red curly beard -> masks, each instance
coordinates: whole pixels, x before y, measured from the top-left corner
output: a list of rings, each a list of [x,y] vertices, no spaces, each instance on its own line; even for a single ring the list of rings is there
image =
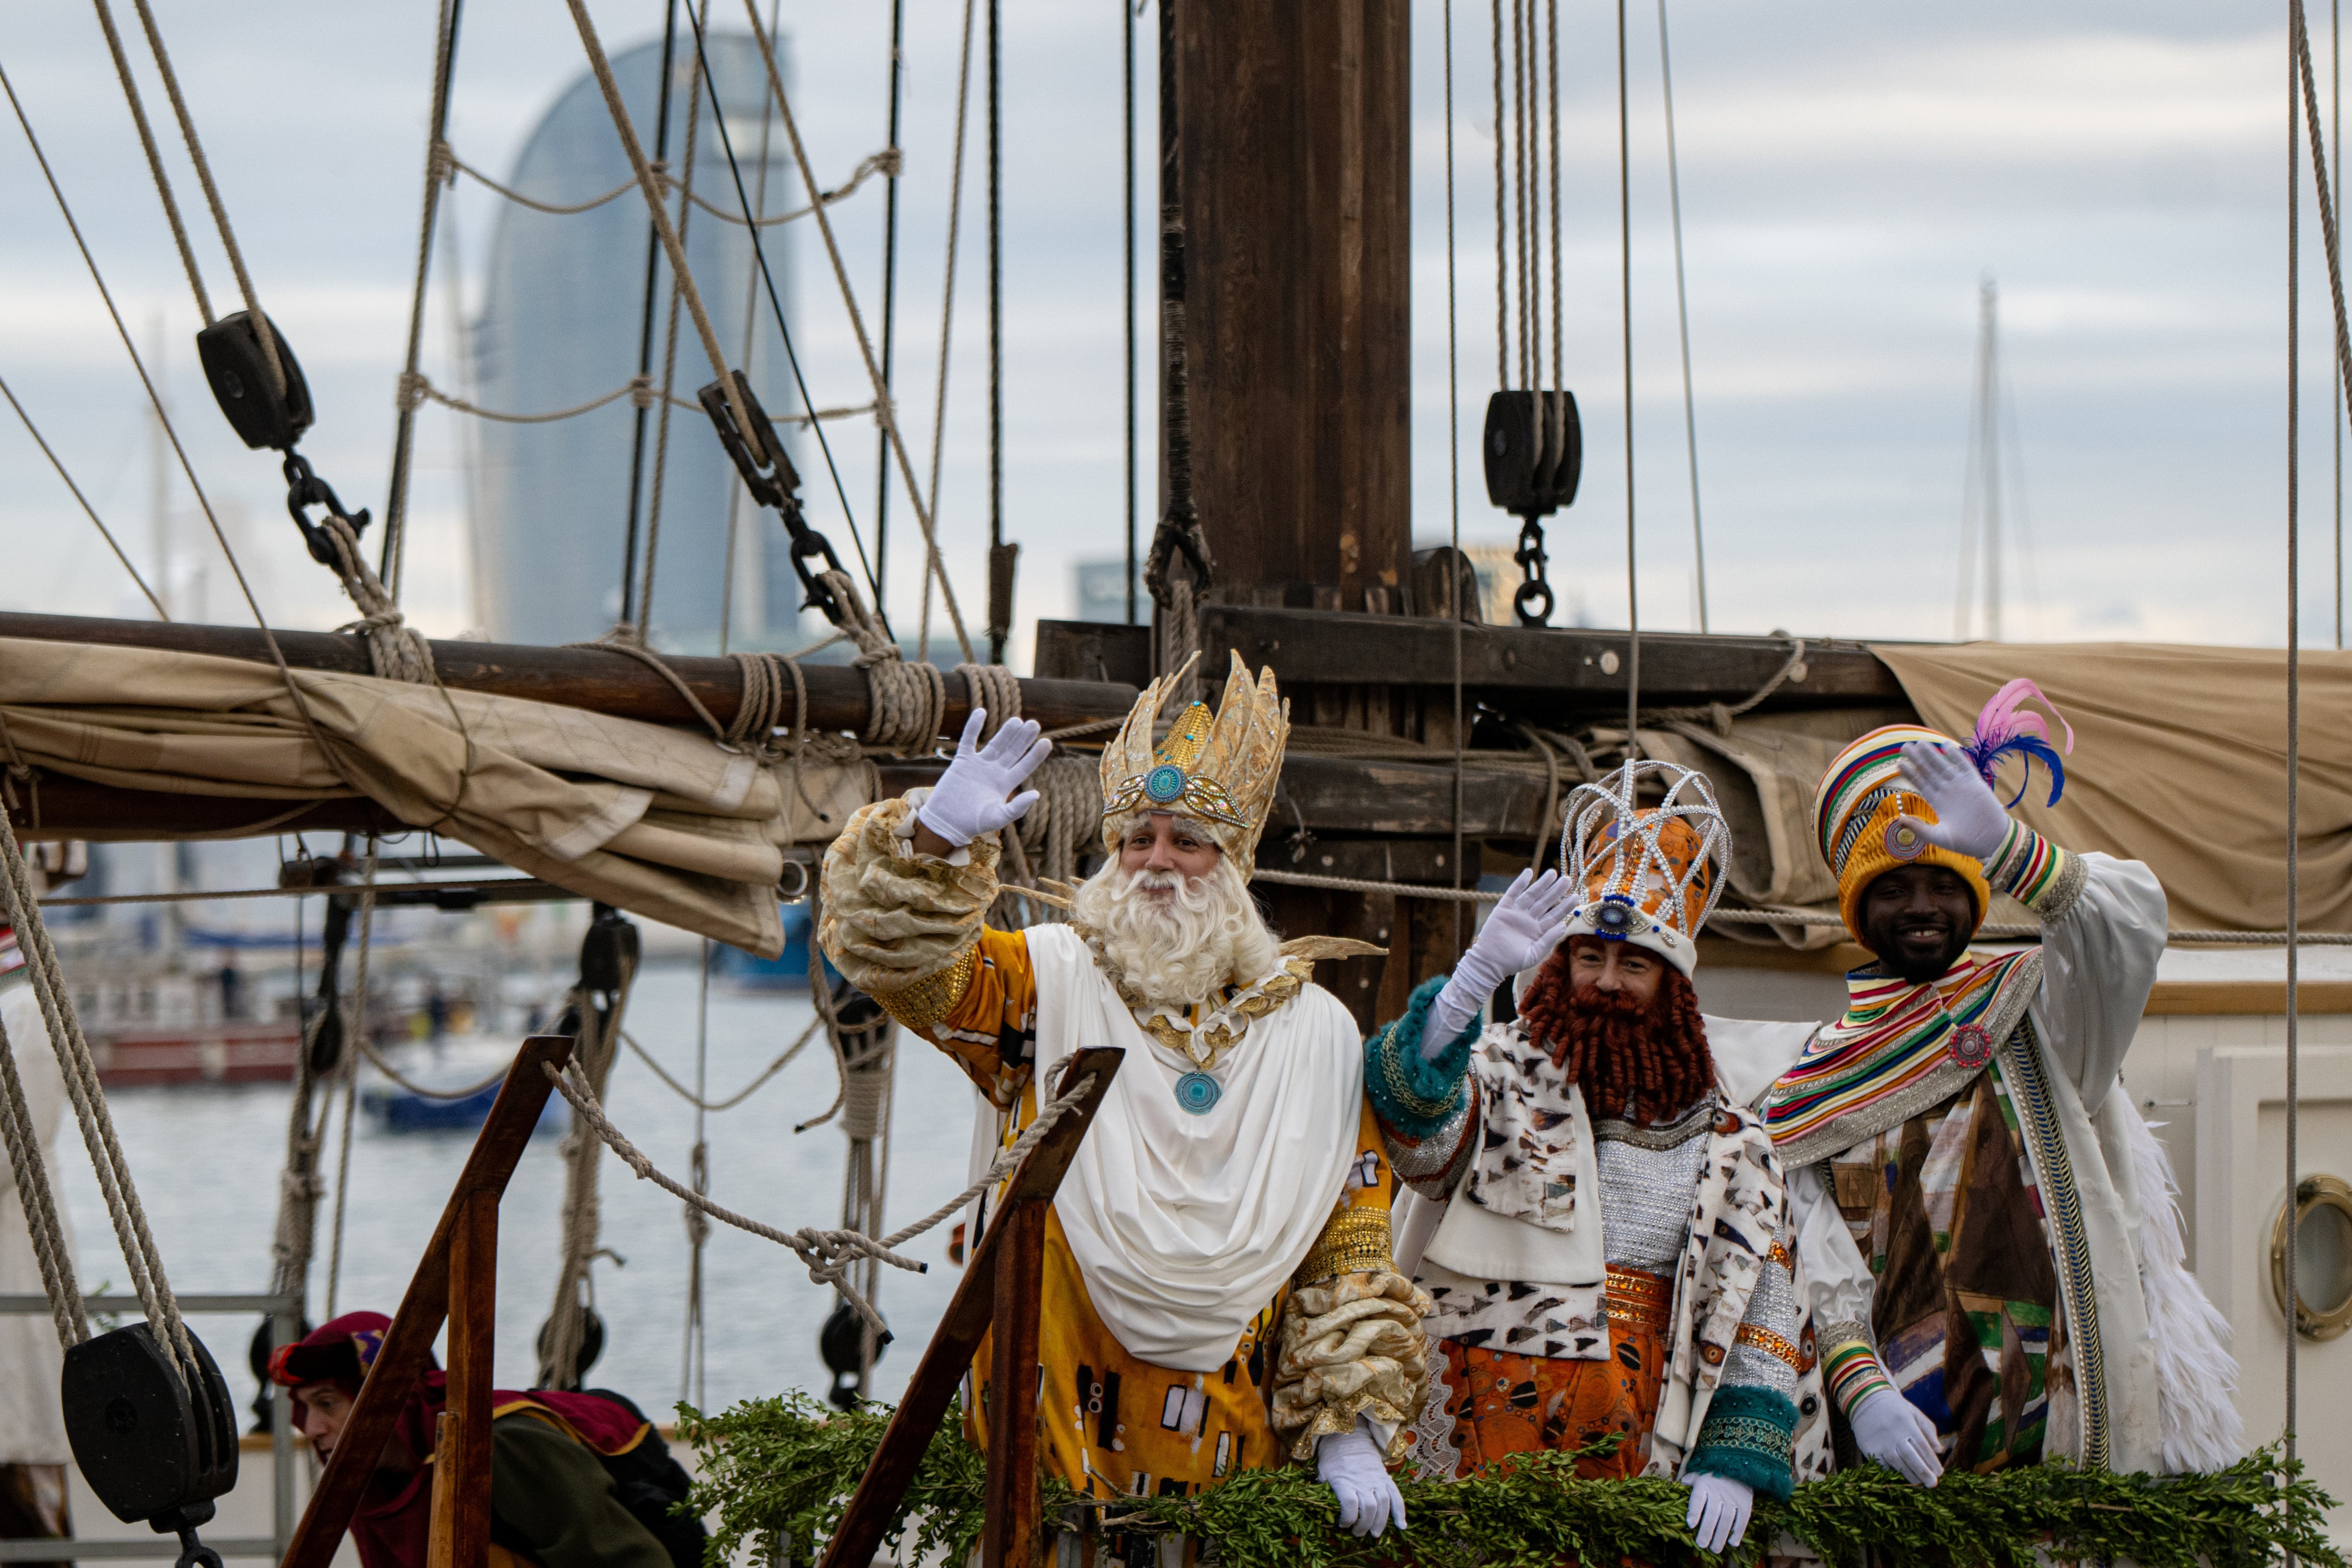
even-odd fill
[[[1520,1001],[1519,1013],[1531,1041],[1549,1053],[1569,1080],[1580,1086],[1590,1115],[1622,1116],[1641,1123],[1666,1122],[1686,1111],[1715,1086],[1715,1071],[1694,989],[1679,970],[1664,967],[1654,998],[1645,1004],[1627,991],[1571,985],[1567,946],[1545,962]]]

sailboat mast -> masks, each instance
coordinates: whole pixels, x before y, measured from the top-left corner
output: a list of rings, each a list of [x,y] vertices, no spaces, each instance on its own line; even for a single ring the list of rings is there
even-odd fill
[[[2001,531],[1999,397],[1998,296],[1997,280],[1988,275],[1980,286],[1979,357],[1978,392],[1981,466],[1977,488],[1982,511],[1983,563],[1983,610],[1986,636],[1994,642],[2001,640]]]

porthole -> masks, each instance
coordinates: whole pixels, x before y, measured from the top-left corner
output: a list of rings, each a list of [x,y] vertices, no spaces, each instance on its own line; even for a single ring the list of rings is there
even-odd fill
[[[2333,1175],[2307,1177],[2297,1186],[2294,1225],[2296,1264],[2296,1329],[2305,1337],[2318,1342],[2336,1338],[2352,1327],[2352,1186]],[[2271,1271],[2274,1301],[2284,1315],[2286,1309],[2285,1265],[2289,1227],[2287,1206],[2282,1203],[2273,1228],[2271,1251]]]

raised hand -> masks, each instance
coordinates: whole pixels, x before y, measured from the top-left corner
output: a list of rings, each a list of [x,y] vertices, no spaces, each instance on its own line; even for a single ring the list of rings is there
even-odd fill
[[[1939,821],[1930,823],[1906,814],[1897,818],[1897,828],[1908,827],[1930,843],[1984,861],[1998,852],[2011,824],[1994,792],[1968,757],[1950,743],[1916,741],[1904,746],[1899,758],[1903,777],[1934,809]]]
[[[982,747],[977,741],[986,720],[986,710],[974,707],[961,736],[954,758],[916,815],[919,821],[956,849],[1019,820],[1039,797],[1034,789],[1012,795],[1052,750],[1052,742],[1040,738],[1040,725],[1023,718],[1008,722]]]
[[[1562,937],[1569,912],[1575,903],[1576,884],[1551,869],[1538,875],[1531,869],[1521,873],[1502,896],[1432,1007],[1420,1047],[1425,1058],[1432,1059],[1466,1026],[1505,980],[1546,960]]]

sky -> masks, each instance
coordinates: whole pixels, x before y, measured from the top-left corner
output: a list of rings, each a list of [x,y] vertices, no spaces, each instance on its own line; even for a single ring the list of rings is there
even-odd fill
[[[1937,8],[1675,0],[1671,18],[1696,443],[1712,629],[1876,637],[1951,636],[1980,279],[1997,278],[2020,496],[2001,586],[2006,635],[2278,644],[2286,637],[2287,76],[2284,9],[2154,2]],[[425,1],[158,0],[157,10],[259,296],[300,353],[320,414],[303,451],[351,504],[382,507],[416,251],[435,13]],[[1120,0],[1013,0],[1003,8],[1006,529],[1024,545],[1018,619],[1071,613],[1073,560],[1118,552],[1125,517]],[[264,613],[276,624],[327,628],[351,612],[286,521],[275,459],[242,449],[208,402],[190,341],[198,321],[91,10],[16,4],[0,56],[137,342],[154,356],[189,456]],[[20,133],[0,120],[0,371],[142,571],[156,574],[154,441],[135,376]],[[1627,607],[1614,8],[1560,6],[1566,363],[1587,424],[1584,491],[1551,528],[1562,620],[1622,626]],[[1629,6],[1635,534],[1642,624],[1696,628],[1696,585],[1654,4]],[[962,4],[907,0],[897,392],[921,470],[932,433]],[[1416,538],[1439,543],[1450,529],[1444,8],[1412,6],[1412,472]],[[1475,444],[1495,365],[1491,44],[1486,6],[1454,6],[1456,353],[1465,541],[1507,540],[1517,525],[1485,501]],[[0,412],[0,608],[144,615],[144,601],[23,429]],[[551,0],[467,0],[449,138],[465,161],[499,174],[583,58],[567,8]],[[939,509],[941,548],[969,619],[984,601],[987,462],[982,137],[976,72]],[[819,184],[832,186],[885,142],[888,5],[784,3],[795,105]],[[2335,511],[2326,281],[2305,174],[2303,253],[2303,637],[2335,641]],[[459,415],[421,414],[404,604],[433,635],[472,629]],[[790,225],[793,326],[819,407],[870,398],[851,320],[812,224]],[[425,370],[444,385],[500,198],[461,182],[429,285]],[[236,623],[251,615],[183,479],[168,475],[164,580],[177,616]],[[881,319],[881,183],[833,208],[844,266],[868,328]],[[858,536],[872,543],[877,434],[856,419],[827,428]],[[166,115],[158,124],[215,300],[236,291]],[[902,494],[891,502],[887,604],[903,631],[919,617],[912,520]],[[588,9],[613,51],[658,33],[657,0],[593,0]],[[1155,11],[1138,22],[1142,144],[1152,144]],[[851,531],[830,486],[811,484],[811,519],[841,540]],[[744,28],[738,0],[714,0],[714,26]],[[2326,13],[2315,16],[2322,94],[2329,91]],[[151,67],[142,71],[151,113],[166,112]]]

